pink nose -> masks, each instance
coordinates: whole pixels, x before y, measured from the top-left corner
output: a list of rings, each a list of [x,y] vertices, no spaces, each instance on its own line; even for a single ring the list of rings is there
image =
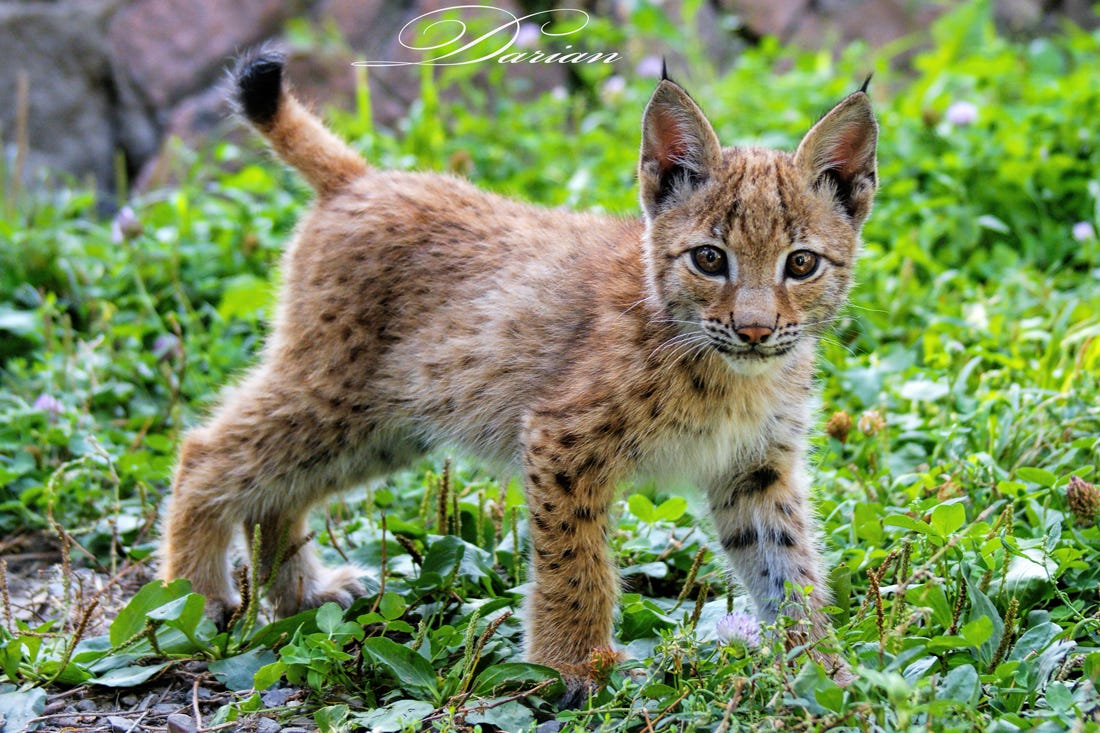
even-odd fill
[[[736,332],[742,342],[749,344],[756,344],[765,342],[773,332],[773,329],[766,326],[753,325],[737,328]]]

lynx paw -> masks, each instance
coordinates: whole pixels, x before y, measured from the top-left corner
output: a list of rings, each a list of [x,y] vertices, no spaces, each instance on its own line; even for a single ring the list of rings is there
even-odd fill
[[[310,578],[291,576],[289,584],[281,583],[270,590],[269,594],[276,614],[282,618],[302,611],[319,607],[329,602],[334,602],[345,608],[349,607],[355,599],[365,593],[365,588],[359,580],[362,570],[354,566],[348,565],[323,569]]]
[[[561,710],[579,709],[583,707],[587,701],[598,689],[597,683],[589,676],[562,673],[562,679],[566,689],[556,702],[557,707]]]
[[[219,631],[223,631],[227,630],[231,620],[237,615],[240,609],[240,599],[235,600],[221,599],[211,597],[207,597],[205,602],[204,613],[208,618],[212,620]]]

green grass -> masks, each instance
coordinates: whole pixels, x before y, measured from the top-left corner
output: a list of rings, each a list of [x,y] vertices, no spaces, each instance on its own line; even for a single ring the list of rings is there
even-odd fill
[[[701,511],[665,486],[647,486],[623,502],[613,542],[628,585],[615,631],[638,662],[606,671],[607,684],[586,709],[557,716],[578,729],[682,730],[823,729],[1099,730],[1095,685],[1100,681],[1100,530],[1084,501],[1066,499],[1072,475],[1096,483],[1100,441],[1100,243],[1079,222],[1100,230],[1099,35],[1074,31],[1021,45],[994,36],[985,4],[968,4],[934,27],[935,44],[902,73],[858,45],[836,59],[762,43],[719,76],[700,59],[681,76],[728,143],[793,146],[818,114],[876,70],[872,93],[882,126],[879,193],[851,306],[822,349],[822,419],[845,412],[814,443],[817,499],[833,573],[838,647],[856,668],[857,682],[840,690],[817,667],[765,640],[761,652],[715,640],[715,621],[729,610],[724,568]],[[309,198],[300,181],[256,152],[223,144],[203,153],[176,152],[182,183],[131,202],[142,230],[112,235],[111,222],[95,218],[95,197],[76,188],[45,198],[5,199],[0,241],[0,534],[37,528],[81,543],[72,560],[109,573],[149,557],[179,435],[253,357],[262,340],[281,246]],[[202,658],[240,698],[209,725],[232,719],[262,704],[251,690],[282,679],[312,689],[308,709],[323,729],[399,730],[401,714],[445,731],[485,722],[512,731],[552,717],[558,683],[550,670],[520,664],[518,610],[528,532],[518,483],[440,457],[336,504],[318,526],[323,544],[375,570],[373,592],[344,615],[330,607],[266,627],[250,615],[229,634],[216,634],[184,583],[146,586],[103,636],[77,636],[66,614],[37,623],[0,619],[0,679],[38,700],[30,685],[138,685],[179,659]],[[463,170],[482,186],[554,206],[634,212],[638,123],[653,80],[633,79],[624,65],[627,85],[614,94],[604,86],[609,69],[584,67],[577,94],[519,103],[508,93],[488,97],[461,66],[424,82],[424,94],[398,135],[377,130],[359,113],[334,113],[335,125],[381,166]],[[698,55],[651,6],[640,5],[626,24],[596,23],[584,32],[593,47],[621,48],[657,35]],[[953,125],[944,112],[960,99],[977,105],[976,122]],[[441,102],[441,87],[457,90],[460,101]],[[506,69],[488,71],[507,86]]]

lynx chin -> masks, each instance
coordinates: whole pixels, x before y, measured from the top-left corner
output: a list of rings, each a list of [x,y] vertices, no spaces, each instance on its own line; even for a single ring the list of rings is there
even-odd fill
[[[565,704],[577,704],[590,689],[592,650],[609,648],[620,577],[605,545],[616,484],[636,476],[671,477],[695,484],[707,499],[718,538],[763,621],[792,617],[786,636],[844,679],[848,667],[820,644],[829,633],[827,583],[809,499],[805,452],[815,395],[813,377],[816,342],[844,304],[876,186],[876,123],[865,87],[846,97],[809,130],[794,153],[759,148],[723,148],[700,108],[678,83],[663,77],[642,115],[639,176],[642,217],[627,219],[551,210],[487,193],[454,176],[377,170],[324,127],[288,90],[282,55],[263,49],[241,58],[235,73],[237,102],[249,121],[316,190],[316,199],[286,250],[277,311],[260,360],[182,442],[160,550],[162,578],[186,577],[208,600],[208,612],[224,623],[241,601],[231,573],[230,543],[239,532],[261,531],[258,575],[269,576],[268,598],[280,616],[333,601],[347,606],[361,591],[358,568],[322,566],[307,535],[306,512],[327,496],[407,465],[436,446],[449,446],[522,473],[529,511],[534,585],[526,609],[526,659],[559,668],[570,685]]]

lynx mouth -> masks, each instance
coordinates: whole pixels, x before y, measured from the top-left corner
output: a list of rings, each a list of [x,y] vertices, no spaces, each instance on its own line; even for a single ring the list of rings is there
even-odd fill
[[[714,347],[733,371],[746,376],[757,376],[764,374],[773,369],[782,357],[794,350],[794,345],[785,346],[771,349],[761,349],[759,345],[754,345],[741,348],[732,347],[726,344],[714,344]]]
[[[733,347],[725,343],[713,342],[714,348],[728,360],[765,361],[788,354],[794,349],[794,345],[768,348],[764,348],[756,344],[739,348]]]

